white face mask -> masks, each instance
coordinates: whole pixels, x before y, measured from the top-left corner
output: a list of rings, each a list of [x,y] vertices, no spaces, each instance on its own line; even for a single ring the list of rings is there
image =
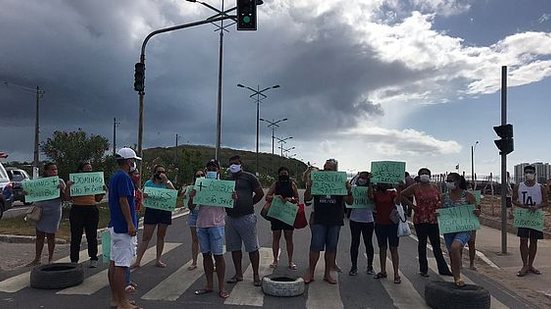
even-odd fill
[[[133,161],[130,166],[130,170],[128,171],[133,172],[137,169],[137,165],[135,161]]]
[[[452,190],[455,189],[455,182],[446,182],[446,187],[447,185],[448,190]]]
[[[215,171],[207,171],[206,178],[209,179],[217,179],[218,173]]]
[[[527,173],[525,174],[526,180],[527,180],[531,181],[535,179],[535,174],[531,173]]]
[[[428,183],[430,180],[430,176],[425,174],[421,174],[423,175],[420,175],[420,181],[424,183]]]
[[[234,174],[240,172],[241,170],[241,165],[239,164],[231,164],[229,168],[230,172]]]

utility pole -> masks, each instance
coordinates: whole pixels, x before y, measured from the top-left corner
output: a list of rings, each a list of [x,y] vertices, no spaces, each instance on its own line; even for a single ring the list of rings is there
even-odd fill
[[[114,118],[113,127],[113,156],[116,156],[116,129],[120,123],[119,124],[116,120],[116,118]]]
[[[176,135],[175,146],[178,147],[178,138],[179,136],[177,132]]]
[[[35,128],[34,149],[33,173],[33,179],[37,179],[38,177],[39,163],[39,105],[40,97],[41,93],[38,85],[36,88],[36,103]]]
[[[507,209],[506,200],[507,190],[504,188],[507,183],[507,153],[503,152],[501,155],[501,217],[502,221],[501,228],[501,253],[505,255],[507,254]],[[507,66],[502,66],[501,75],[502,82],[501,89],[501,125],[504,126],[507,124]]]

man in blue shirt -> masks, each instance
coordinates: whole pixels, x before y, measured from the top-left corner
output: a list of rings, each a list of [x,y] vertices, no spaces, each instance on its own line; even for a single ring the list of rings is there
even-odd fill
[[[128,268],[131,264],[136,252],[135,247],[135,239],[138,225],[137,218],[135,211],[134,186],[129,173],[136,169],[136,160],[141,160],[131,148],[122,148],[117,152],[116,159],[120,169],[111,177],[109,188],[109,202],[110,218],[109,228],[111,239],[111,253],[109,271],[108,276],[112,294],[111,307],[124,308],[138,308],[127,299],[125,291],[126,280],[125,275]]]

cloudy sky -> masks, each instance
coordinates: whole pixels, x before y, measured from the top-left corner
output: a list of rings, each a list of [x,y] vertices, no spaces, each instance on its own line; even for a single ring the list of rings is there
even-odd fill
[[[549,136],[551,105],[551,2],[542,0],[330,0],[267,0],[258,8],[258,32],[238,32],[232,25],[224,40],[224,73],[222,146],[255,150],[256,106],[246,89],[235,87],[238,83],[263,88],[278,84],[282,88],[268,90],[260,109],[261,117],[268,119],[289,118],[275,133],[281,137],[294,136],[285,146],[294,148],[297,158],[319,164],[331,156],[339,160],[341,170],[369,169],[371,160],[404,160],[410,172],[426,165],[435,172],[452,171],[458,163],[469,174],[471,146],[477,141],[475,160],[478,174],[499,173],[499,156],[493,141],[496,137],[492,126],[500,124],[500,91],[501,65],[508,65],[509,122],[515,127],[515,152],[509,156],[509,167],[521,162],[551,161]],[[57,130],[83,130],[111,138],[114,116],[119,121],[117,145],[136,144],[138,121],[138,97],[133,88],[133,73],[144,37],[155,29],[205,19],[213,12],[199,4],[180,0],[0,0],[0,150],[9,152],[12,160],[32,160],[35,96],[16,85],[40,87],[46,91],[41,103],[41,141]],[[214,145],[218,59],[218,36],[214,26],[208,25],[160,35],[151,40],[146,50],[145,147],[172,146],[178,133],[181,143]],[[262,124],[260,151],[271,152],[271,132]],[[209,4],[219,8],[222,0],[210,0]],[[226,9],[235,4],[226,0]]]

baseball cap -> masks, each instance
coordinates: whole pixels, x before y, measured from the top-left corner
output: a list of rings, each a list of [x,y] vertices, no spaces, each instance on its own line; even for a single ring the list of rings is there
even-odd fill
[[[116,155],[116,159],[131,159],[142,160],[142,158],[138,157],[133,149],[127,147],[123,147],[118,151]]]
[[[218,168],[220,168],[218,161],[214,159],[212,159],[208,161],[206,165],[207,167],[211,165],[215,165]]]

